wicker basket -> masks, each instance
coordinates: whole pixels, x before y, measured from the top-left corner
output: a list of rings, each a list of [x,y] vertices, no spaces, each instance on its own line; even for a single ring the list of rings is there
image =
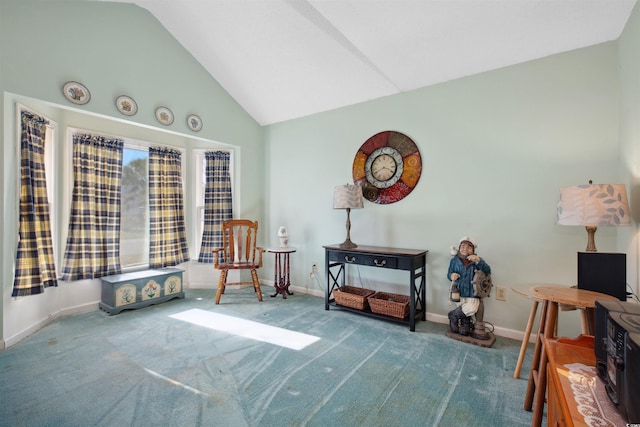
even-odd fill
[[[387,315],[393,317],[404,319],[409,313],[409,306],[410,296],[380,292],[376,292],[376,293],[368,297],[368,302],[372,312],[374,313]]]
[[[360,310],[365,310],[367,307],[367,298],[375,293],[374,291],[367,289],[350,286],[343,286],[332,291],[336,304]]]

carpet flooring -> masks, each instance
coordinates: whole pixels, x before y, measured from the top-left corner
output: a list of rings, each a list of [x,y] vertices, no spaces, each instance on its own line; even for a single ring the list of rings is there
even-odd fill
[[[101,311],[60,318],[21,342],[0,353],[0,426],[325,426],[529,426],[532,413],[522,410],[529,369],[523,369],[523,379],[512,378],[521,343],[500,336],[489,349],[446,338],[446,325],[419,321],[413,333],[404,325],[372,319],[336,309],[325,311],[323,298],[296,294],[284,299],[267,297],[273,291],[264,287],[265,300],[259,303],[251,289],[228,289],[217,307],[214,303],[216,290],[186,290],[186,298],[110,316]],[[271,339],[281,335],[299,343],[298,348]],[[218,327],[228,322],[242,324],[234,329]],[[530,350],[523,366],[530,366]],[[190,321],[195,314],[203,321]]]

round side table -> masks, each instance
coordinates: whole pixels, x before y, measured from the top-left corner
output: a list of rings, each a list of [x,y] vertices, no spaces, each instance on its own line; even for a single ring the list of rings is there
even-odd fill
[[[289,292],[290,282],[290,254],[297,251],[296,249],[291,247],[284,248],[269,248],[267,251],[275,254],[275,266],[274,283],[275,293],[270,297],[275,297],[279,294],[281,294],[285,300],[287,295],[293,295],[293,292]]]

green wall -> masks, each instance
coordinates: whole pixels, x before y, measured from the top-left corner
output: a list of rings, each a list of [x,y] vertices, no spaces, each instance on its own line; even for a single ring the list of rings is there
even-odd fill
[[[322,246],[344,241],[346,212],[332,209],[333,186],[352,181],[352,162],[359,147],[369,137],[385,129],[403,132],[417,143],[423,160],[423,172],[417,187],[404,199],[391,205],[378,205],[365,201],[364,209],[351,211],[351,238],[356,244],[427,249],[428,270],[427,308],[434,320],[444,320],[449,309],[446,273],[451,256],[449,248],[467,234],[479,241],[478,253],[492,266],[494,284],[508,288],[507,302],[487,299],[485,319],[502,329],[523,331],[531,302],[511,292],[511,288],[526,288],[535,283],[576,284],[577,252],[585,249],[587,236],[584,228],[556,226],[555,213],[560,187],[589,182],[615,182],[619,181],[617,46],[611,42],[477,75],[267,127],[269,193],[267,198],[270,229],[288,225],[291,245],[298,247],[294,262],[298,270],[291,281],[308,283],[310,289],[320,288],[308,277],[312,262],[325,260]],[[350,284],[381,290],[407,291],[407,278],[402,274],[362,267],[351,269]],[[618,248],[614,229],[599,229],[596,240],[600,251],[614,251]],[[567,331],[579,331],[578,313],[567,314]]]

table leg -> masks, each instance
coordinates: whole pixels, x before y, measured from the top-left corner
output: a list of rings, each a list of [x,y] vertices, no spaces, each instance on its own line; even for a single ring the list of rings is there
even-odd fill
[[[284,279],[282,269],[282,264],[281,253],[275,253],[275,272],[274,283],[275,293],[270,297],[275,297],[279,294],[282,294],[284,299],[286,299],[286,295],[283,291],[284,287]]]
[[[536,392],[533,410],[532,427],[540,427],[542,423],[546,394],[547,376],[547,355],[546,350],[544,347],[544,338],[554,338],[557,324],[558,307],[558,303],[554,302],[550,302],[548,306],[548,310],[544,333],[544,337],[542,340],[542,352],[538,369],[537,376],[538,381],[536,385]]]
[[[520,373],[526,352],[526,351],[537,312],[539,301],[534,300],[524,334],[519,355],[513,377],[518,380]]]
[[[294,293],[289,291],[290,284],[290,257],[288,251],[284,253],[275,253],[275,272],[274,283],[275,293],[270,297],[275,297],[279,294],[282,294],[284,300],[287,294],[292,295]]]
[[[410,291],[409,314],[410,331],[415,332],[415,315],[416,309],[415,300],[416,296],[415,281],[415,270],[412,268],[410,272],[410,285],[409,283]]]
[[[290,292],[289,289],[291,283],[290,282],[290,258],[289,253],[285,253],[285,261],[286,279],[285,292],[289,295],[293,295],[293,292]],[[284,298],[284,293],[283,296]]]
[[[419,269],[421,270],[420,277],[420,284],[419,293],[421,301],[421,305],[422,315],[421,320],[426,321],[426,315],[427,309],[426,304],[426,300],[425,271],[425,267],[424,265]]]
[[[542,349],[542,337],[544,333],[547,313],[547,309],[549,304],[549,300],[544,300],[543,303],[539,325],[536,340],[528,381],[524,404],[524,409],[528,411],[532,410],[537,378],[536,379],[536,374],[540,361]]]
[[[581,308],[581,316],[582,334],[587,335],[595,335],[595,308]]]

